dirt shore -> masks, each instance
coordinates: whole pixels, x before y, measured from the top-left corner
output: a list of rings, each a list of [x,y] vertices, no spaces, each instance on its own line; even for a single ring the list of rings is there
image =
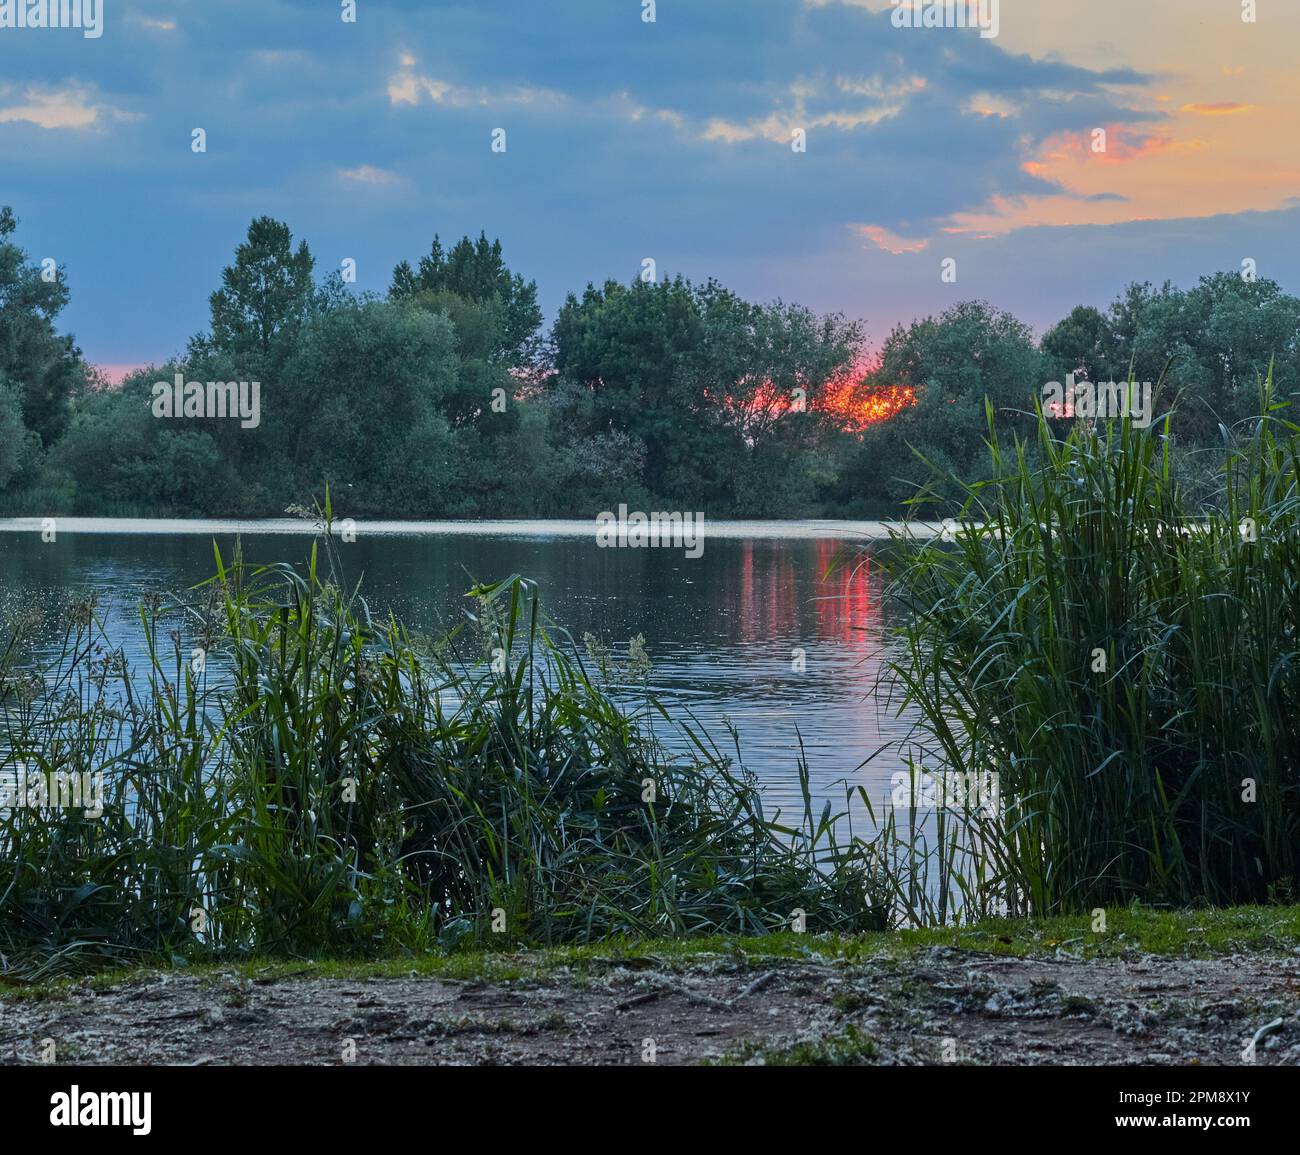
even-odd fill
[[[1022,958],[933,946],[910,955],[857,961],[742,958],[720,954],[679,961],[649,956],[583,962],[509,978],[456,978],[416,975],[339,979],[291,969],[140,972],[110,983],[83,981],[0,1002],[0,1063],[155,1064],[622,1064],[769,1063],[1230,1065],[1247,1063],[1252,1044],[1257,1065],[1300,1064],[1300,955],[1243,953],[1208,960],[1141,955],[1085,961],[1071,956]]]

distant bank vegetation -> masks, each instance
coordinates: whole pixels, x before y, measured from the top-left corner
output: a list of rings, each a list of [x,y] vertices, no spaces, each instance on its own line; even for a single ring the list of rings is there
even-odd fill
[[[1275,396],[1290,399],[1300,383],[1300,302],[1270,281],[1218,273],[1188,289],[1131,284],[1105,312],[1081,305],[1037,341],[1027,326],[985,302],[968,302],[894,330],[869,359],[860,322],[783,303],[751,304],[712,281],[609,282],[570,296],[546,332],[534,284],[508,269],[499,243],[467,239],[397,267],[386,295],[356,294],[337,272],[321,279],[309,246],[272,218],[255,219],[210,300],[210,324],[177,361],[151,367],[109,388],[54,325],[70,294],[67,278],[31,263],[14,239],[17,221],[7,208],[0,215],[0,513],[10,515],[275,516],[329,486],[351,516],[460,518],[594,515],[617,506],[703,510],[709,517],[892,516],[925,485],[920,512],[938,513],[990,468],[982,448],[986,399],[1001,430],[1032,431],[1035,402],[1050,381],[1156,381],[1172,357],[1161,412],[1178,400],[1175,419],[1157,423],[1176,449],[1173,467],[1193,501],[1210,498],[1222,456],[1222,433],[1257,412],[1257,384],[1273,364]],[[259,422],[209,416],[161,419],[151,410],[152,386],[179,375],[186,381],[260,383]],[[1071,422],[1057,419],[1052,431],[1063,438]]]

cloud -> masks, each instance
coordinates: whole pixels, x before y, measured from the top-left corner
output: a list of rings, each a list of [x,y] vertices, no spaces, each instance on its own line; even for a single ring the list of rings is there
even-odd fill
[[[258,50],[253,53],[254,58],[261,64],[272,66],[298,62],[307,59],[307,54],[299,50]]]
[[[1094,150],[1092,133],[1062,133],[1045,141],[1038,159],[1025,163],[1028,171],[1046,172],[1048,161],[1063,161],[1091,157],[1098,163],[1113,164],[1128,164],[1166,151],[1196,147],[1196,141],[1178,141],[1169,133],[1153,131],[1137,131],[1122,125],[1110,125],[1105,128],[1105,151]]]
[[[1018,104],[1004,97],[985,92],[973,94],[966,107],[966,111],[977,116],[1001,119],[1010,119],[1020,115],[1021,109]]]
[[[403,53],[400,58],[400,70],[390,77],[387,86],[388,99],[392,106],[407,104],[417,107],[425,97],[433,104],[456,108],[479,106],[554,104],[564,102],[562,94],[548,89],[526,85],[516,85],[495,89],[487,87],[467,87],[415,71],[419,62],[410,53]]]
[[[339,175],[345,179],[355,183],[379,186],[395,184],[401,180],[398,174],[375,166],[363,164],[355,168],[339,170]]]
[[[173,20],[148,18],[135,13],[129,13],[127,19],[131,22],[153,31],[163,31],[168,32],[177,30],[177,22]]]
[[[1221,102],[1217,103],[1194,103],[1184,104],[1181,109],[1182,112],[1208,117],[1232,115],[1247,112],[1254,111],[1257,106],[1250,104],[1231,102]]]
[[[103,102],[95,104],[87,87],[71,82],[62,88],[45,88],[32,85],[24,89],[18,103],[8,104],[9,90],[0,91],[0,123],[27,122],[44,129],[102,130],[106,120],[125,121],[142,119],[141,115],[124,112]]]
[[[890,84],[875,76],[867,79],[838,77],[833,84],[802,82],[791,84],[785,103],[788,108],[742,122],[715,117],[708,120],[700,133],[701,139],[732,144],[759,139],[788,144],[795,129],[810,131],[820,128],[830,128],[843,132],[872,127],[900,114],[909,97],[927,88],[925,79],[914,75]],[[846,97],[866,97],[870,102],[827,107],[831,99]],[[819,111],[812,111],[819,103],[824,107]]]
[[[881,226],[869,225],[853,225],[853,230],[859,235],[865,238],[882,251],[896,255],[921,252],[928,247],[929,241],[925,239],[907,239]]]
[[[388,95],[391,104],[419,104],[422,96],[426,96],[434,103],[468,103],[467,94],[448,83],[425,76],[420,76],[411,71],[403,71],[392,78],[388,85]]]

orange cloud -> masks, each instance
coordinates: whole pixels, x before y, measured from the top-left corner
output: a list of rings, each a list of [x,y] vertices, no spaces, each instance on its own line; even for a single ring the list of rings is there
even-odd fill
[[[1101,140],[1089,132],[1066,132],[1058,134],[1045,141],[1038,160],[1024,162],[1023,170],[1042,176],[1048,171],[1049,162],[1066,162],[1079,157],[1086,157],[1100,163],[1126,164],[1173,149],[1196,147],[1197,141],[1176,142],[1169,134],[1151,132],[1140,132],[1121,124],[1104,127],[1105,143],[1104,151],[1095,151],[1094,140]]]
[[[928,247],[929,241],[925,239],[914,240],[903,237],[883,227],[872,225],[854,225],[853,228],[856,233],[870,241],[880,250],[896,255],[920,252]]]
[[[1184,104],[1181,109],[1182,112],[1203,116],[1222,116],[1251,111],[1255,109],[1255,105],[1233,102],[1220,102],[1218,103],[1198,103]]]
[[[1016,21],[1004,21],[998,47],[1040,60],[1056,54],[1074,66],[1098,70],[1128,68],[1147,79],[1149,84],[1105,83],[1110,98],[1130,113],[1156,115],[1154,120],[1107,123],[1107,151],[1094,154],[1089,129],[1040,140],[1025,137],[1016,160],[1023,172],[1045,183],[1042,188],[1015,195],[990,196],[936,224],[973,236],[1038,226],[1108,225],[1141,220],[1190,219],[1225,214],[1274,211],[1291,204],[1300,184],[1300,78],[1292,59],[1300,25],[1300,4],[1270,6],[1268,25],[1243,23],[1222,0],[1153,0],[1137,6],[1132,0],[1088,0],[1088,24],[1095,34],[1063,44],[1056,5],[1019,4]],[[978,96],[963,110],[971,115],[999,107]]]

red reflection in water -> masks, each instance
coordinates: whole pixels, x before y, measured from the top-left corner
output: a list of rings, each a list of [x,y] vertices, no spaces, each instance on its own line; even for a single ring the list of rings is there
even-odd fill
[[[742,545],[739,618],[741,638],[746,642],[796,636],[800,633],[800,599],[795,564],[786,550],[768,551],[755,569],[754,542],[746,541]]]
[[[880,607],[871,580],[870,559],[866,554],[842,556],[845,547],[839,542],[820,540],[817,544],[818,584],[817,617],[819,637],[834,638],[847,645],[863,649],[868,643],[870,636],[878,631]]]
[[[754,593],[754,544],[752,540],[746,539],[742,545],[739,618],[742,639],[750,642],[754,638],[753,621]]]
[[[811,571],[800,583],[791,550],[766,550],[756,565],[754,541],[744,541],[741,546],[739,592],[739,633],[744,643],[806,637],[810,625],[817,640],[833,640],[855,648],[865,648],[879,624],[880,606],[872,583],[869,558],[852,553],[843,557],[844,544],[831,540],[811,541],[806,563]]]

